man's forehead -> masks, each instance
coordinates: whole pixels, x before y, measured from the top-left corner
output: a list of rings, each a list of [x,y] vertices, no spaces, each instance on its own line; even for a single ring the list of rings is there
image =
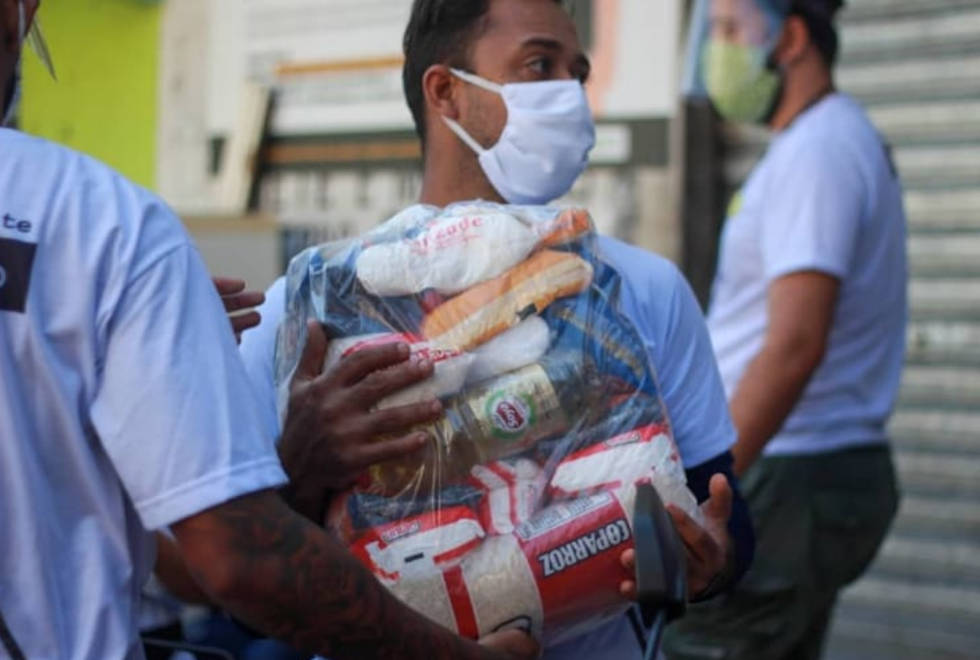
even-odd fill
[[[577,32],[573,21],[562,5],[554,0],[491,0],[484,31],[482,36],[497,41],[505,41],[514,47],[518,47],[528,43],[550,41],[570,50],[579,50],[580,46]]]

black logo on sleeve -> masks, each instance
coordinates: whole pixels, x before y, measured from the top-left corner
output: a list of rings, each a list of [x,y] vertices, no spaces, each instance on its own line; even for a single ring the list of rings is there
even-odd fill
[[[31,275],[37,244],[0,238],[0,311],[6,311],[23,313],[25,310]]]

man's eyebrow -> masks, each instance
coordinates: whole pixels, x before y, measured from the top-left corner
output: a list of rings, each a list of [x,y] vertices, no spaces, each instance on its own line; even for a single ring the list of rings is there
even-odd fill
[[[563,50],[563,43],[557,39],[543,36],[534,36],[528,38],[522,43],[522,47],[536,46],[545,48],[551,50]]]

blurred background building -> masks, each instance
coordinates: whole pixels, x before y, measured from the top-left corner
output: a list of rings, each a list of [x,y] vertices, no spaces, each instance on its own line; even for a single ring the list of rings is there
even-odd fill
[[[293,253],[310,243],[365,231],[415,200],[420,186],[419,151],[400,89],[401,39],[411,0],[44,0],[41,15],[58,69],[58,82],[51,82],[33,57],[25,58],[25,86],[20,121],[24,129],[93,154],[160,194],[180,212],[214,273],[245,277],[257,288],[271,283]],[[864,103],[893,148],[905,184],[912,272],[909,353],[900,406],[892,425],[904,495],[900,516],[874,568],[842,598],[828,653],[828,658],[976,658],[980,647],[980,0],[850,0],[842,19],[843,51],[838,86]],[[681,103],[678,86],[687,4],[684,0],[570,0],[570,5],[595,66],[589,97],[598,119],[598,143],[590,168],[569,197],[590,208],[600,228],[677,260],[704,301],[713,272],[718,233],[729,198],[765,147],[765,135],[720,124],[708,109]]]

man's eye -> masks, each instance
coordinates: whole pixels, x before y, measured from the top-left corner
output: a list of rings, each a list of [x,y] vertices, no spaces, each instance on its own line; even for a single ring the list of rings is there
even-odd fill
[[[551,75],[553,67],[550,59],[541,57],[531,60],[528,64],[528,68],[535,74],[542,77],[548,77]]]

